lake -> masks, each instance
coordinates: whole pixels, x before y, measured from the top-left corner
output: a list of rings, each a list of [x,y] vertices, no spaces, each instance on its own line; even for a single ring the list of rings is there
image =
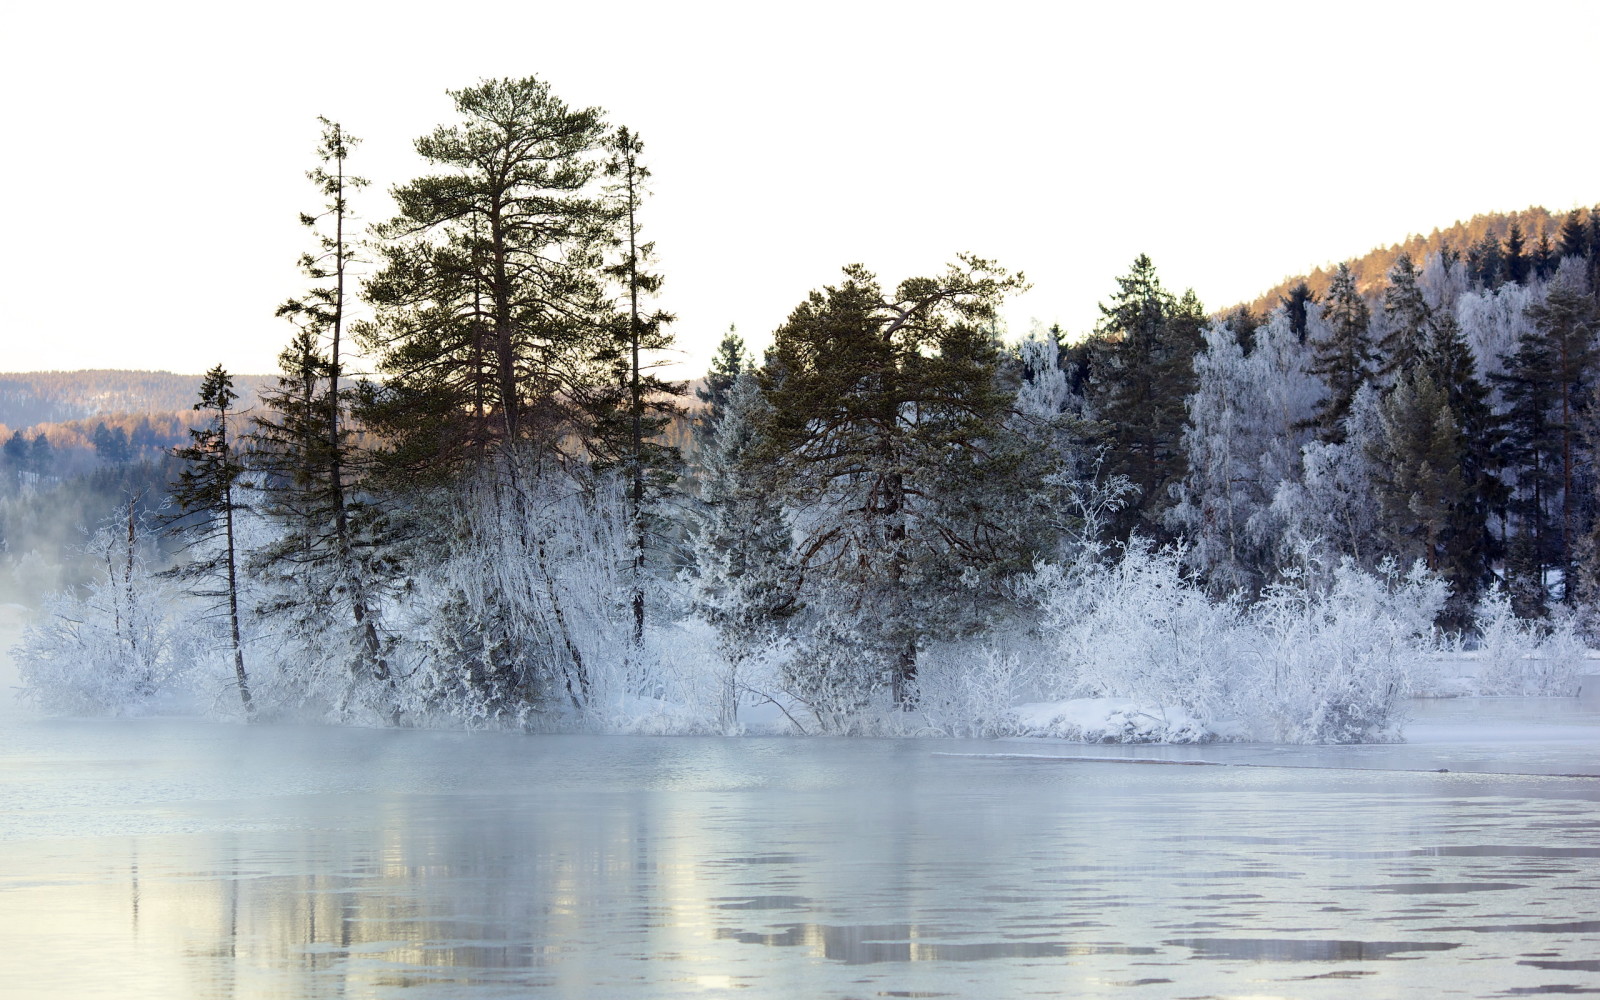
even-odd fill
[[[991,741],[563,736],[232,725],[185,719],[46,721],[8,714],[0,725],[0,997],[250,998],[723,996],[752,998],[995,997],[1489,997],[1600,992],[1600,777],[1600,738],[1600,714],[1571,700],[1464,699],[1419,704],[1410,743],[1396,747],[1093,747],[1037,741]]]

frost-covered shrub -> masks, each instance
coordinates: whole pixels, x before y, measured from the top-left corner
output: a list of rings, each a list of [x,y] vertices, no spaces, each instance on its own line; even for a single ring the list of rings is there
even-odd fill
[[[203,642],[192,612],[181,608],[182,596],[172,581],[154,575],[146,564],[142,529],[131,542],[122,529],[100,528],[88,542],[86,552],[104,562],[104,572],[86,585],[57,592],[45,599],[40,620],[28,627],[11,653],[19,668],[23,695],[47,712],[59,714],[129,714],[144,711],[155,701],[184,694]]]
[[[1036,678],[1018,653],[998,649],[994,645],[954,644],[938,649],[921,660],[915,684],[916,713],[926,732],[955,737],[995,737],[1027,734],[1027,727],[1018,718],[1016,706],[1028,698]]]
[[[1562,615],[1549,622],[1516,617],[1508,594],[1497,585],[1483,595],[1475,610],[1473,626],[1478,638],[1478,692],[1487,695],[1571,695],[1576,693],[1578,672],[1585,654],[1585,647],[1578,633],[1572,615]]]
[[[1222,732],[1292,743],[1349,743],[1396,739],[1401,699],[1408,693],[1411,673],[1433,647],[1432,622],[1446,595],[1445,583],[1418,567],[1404,575],[1390,562],[1371,574],[1346,561],[1330,575],[1326,588],[1314,586],[1309,572],[1268,587],[1257,604],[1247,607],[1234,597],[1211,599],[1181,572],[1182,552],[1133,543],[1115,562],[1037,567],[1029,582],[1042,610],[1042,627],[1054,660],[1039,672],[1046,705],[1031,707],[1035,715],[1064,700],[1088,697],[1125,700],[1131,705],[1120,727],[1094,720],[1094,731],[1068,718],[1042,721],[1043,730],[1089,739],[1188,739],[1200,732]]]
[[[1385,561],[1376,574],[1364,572],[1346,560],[1335,570],[1328,590],[1311,587],[1301,575],[1270,587],[1248,614],[1254,647],[1250,661],[1255,673],[1244,701],[1259,737],[1290,743],[1348,743],[1398,740],[1400,702],[1409,691],[1411,674],[1434,647],[1432,623],[1448,592],[1444,582],[1418,565],[1402,575],[1392,561]]]
[[[1225,719],[1235,697],[1231,682],[1240,651],[1240,603],[1234,595],[1214,600],[1182,572],[1182,551],[1155,548],[1136,539],[1110,564],[1085,559],[1070,567],[1040,566],[1028,582],[1042,610],[1042,630],[1049,639],[1056,662],[1046,667],[1040,682],[1045,697],[1053,700],[1087,696],[1124,698],[1174,708],[1204,721]]]

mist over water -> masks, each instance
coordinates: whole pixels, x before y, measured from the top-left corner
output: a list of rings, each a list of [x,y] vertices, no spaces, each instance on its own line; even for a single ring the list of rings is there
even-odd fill
[[[27,609],[18,604],[0,604],[0,719],[8,718],[22,710],[18,688],[21,682],[16,663],[10,653],[11,647],[19,640],[30,613]]]
[[[0,937],[8,954],[5,996],[228,997],[743,996],[747,997],[1014,996],[1488,997],[1600,988],[1592,963],[1600,882],[1600,781],[1531,772],[1597,772],[1594,712],[1542,715],[1535,700],[1422,705],[1418,742],[1404,747],[1088,747],[1051,741],[651,738],[231,725],[183,719],[44,721],[13,717],[0,730]],[[1292,766],[1140,766],[1081,759],[1098,755]]]

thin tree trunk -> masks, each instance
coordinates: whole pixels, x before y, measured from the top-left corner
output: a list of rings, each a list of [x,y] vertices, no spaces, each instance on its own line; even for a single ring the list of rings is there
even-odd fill
[[[226,545],[227,588],[231,635],[236,681],[247,717],[253,717],[254,709],[244,661],[238,611],[234,506],[232,500],[232,486],[230,482],[225,491],[225,521]],[[225,415],[222,422],[224,457],[227,453]]]

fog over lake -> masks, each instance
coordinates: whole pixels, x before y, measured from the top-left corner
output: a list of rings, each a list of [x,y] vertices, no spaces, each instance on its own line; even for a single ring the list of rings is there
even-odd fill
[[[831,997],[922,996],[1488,997],[1600,990],[1600,779],[1595,755],[1600,717],[1574,700],[1467,699],[1420,704],[1407,746],[1088,747],[1053,741],[998,741],[570,736],[234,725],[183,719],[40,721],[8,710],[0,727],[0,945],[7,957],[0,995],[141,998],[639,996]],[[1129,765],[1134,759],[1197,760],[1232,766]]]

